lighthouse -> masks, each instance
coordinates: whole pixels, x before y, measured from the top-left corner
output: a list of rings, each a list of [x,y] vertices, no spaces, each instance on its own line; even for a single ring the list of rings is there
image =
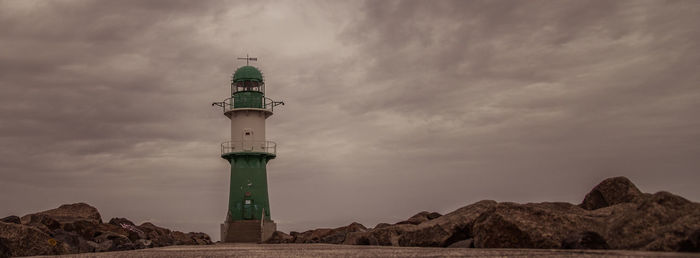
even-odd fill
[[[276,157],[276,143],[266,140],[265,120],[273,114],[274,107],[285,103],[279,101],[275,101],[265,96],[265,83],[263,75],[259,69],[250,65],[249,61],[257,61],[257,58],[245,57],[246,65],[239,68],[233,73],[230,86],[231,92],[230,96],[221,102],[216,102],[211,105],[221,107],[225,116],[229,118],[231,123],[231,140],[221,143],[221,157],[230,163],[230,184],[227,214],[224,222],[221,226],[221,242],[264,242],[276,231],[276,225],[272,219],[268,193],[266,164]]]

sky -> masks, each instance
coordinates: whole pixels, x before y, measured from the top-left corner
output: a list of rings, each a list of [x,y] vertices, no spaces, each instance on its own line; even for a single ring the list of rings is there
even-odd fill
[[[381,222],[397,222],[423,210],[445,213],[483,199],[519,202],[558,201],[580,203],[587,192],[605,177],[627,176],[644,192],[670,191],[693,201],[700,201],[700,29],[700,0],[658,1],[498,1],[66,1],[0,0],[0,217],[25,214],[82,201],[97,207],[106,221],[113,217],[126,217],[137,223],[148,221],[176,230],[205,232],[218,241],[219,227],[226,215],[230,165],[220,157],[220,143],[230,139],[230,123],[219,108],[210,104],[228,98],[231,73],[246,63],[235,58],[247,55],[259,58],[252,64],[264,71],[267,97],[284,102],[267,121],[267,139],[277,143],[277,157],[267,165],[272,218],[283,232],[347,225],[355,221],[371,227]]]

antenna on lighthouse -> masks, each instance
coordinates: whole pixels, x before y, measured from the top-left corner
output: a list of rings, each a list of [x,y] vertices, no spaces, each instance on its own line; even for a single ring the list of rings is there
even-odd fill
[[[257,57],[249,57],[247,53],[246,56],[247,57],[240,57],[236,59],[241,60],[246,60],[246,64],[247,66],[249,65],[249,61],[257,61]]]

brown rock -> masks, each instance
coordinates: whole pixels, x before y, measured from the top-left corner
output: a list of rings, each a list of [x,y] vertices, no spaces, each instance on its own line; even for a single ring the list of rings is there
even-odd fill
[[[159,227],[149,222],[146,222],[137,227],[146,234],[148,240],[151,240],[154,247],[158,247],[172,245],[174,244],[174,240],[169,229]]]
[[[22,217],[21,220],[23,224],[27,224],[29,221],[32,215],[45,215],[57,221],[62,222],[71,222],[77,220],[84,220],[91,221],[97,223],[102,223],[101,216],[96,208],[84,203],[77,203],[73,204],[68,204],[62,205],[58,208],[37,213],[27,215]]]
[[[131,242],[127,236],[119,234],[112,232],[107,231],[94,238],[94,242],[96,242],[99,246],[99,248],[96,248],[96,251],[118,251],[131,250],[135,249],[136,245]]]
[[[93,252],[94,248],[88,244],[87,245],[87,240],[75,232],[68,232],[61,229],[55,229],[51,234],[54,238],[60,242],[64,243],[68,245],[69,253],[73,254],[78,253]]]
[[[588,210],[593,210],[621,203],[631,202],[636,198],[641,196],[642,194],[630,180],[625,177],[615,177],[606,179],[593,188],[585,197],[583,201],[579,206]]]
[[[336,243],[342,239],[342,244],[363,245],[425,246],[441,247],[466,245],[468,239],[474,240],[468,245],[480,248],[542,248],[615,249],[669,251],[697,251],[700,240],[700,205],[669,193],[643,194],[625,177],[605,179],[589,193],[581,205],[565,203],[534,203],[522,204],[481,201],[441,216],[421,212],[403,223],[393,225],[379,224],[372,230],[355,230],[322,229],[306,231],[302,233],[292,232],[290,237],[299,243]]]
[[[601,222],[607,225],[604,236],[612,249],[630,249],[656,251],[680,251],[682,243],[692,235],[696,230],[700,230],[700,204],[691,202],[681,197],[665,192],[660,192],[652,195],[645,195],[634,203],[614,206],[597,210],[601,210],[606,216]]]
[[[10,216],[0,219],[0,222],[10,223],[21,224],[21,221],[19,217],[17,216],[11,215],[13,216]]]
[[[9,240],[8,240],[4,238],[0,238],[0,258],[8,258],[12,256],[12,254],[11,250],[9,246]]]
[[[31,214],[22,217],[22,224],[23,224],[35,227],[39,229],[45,233],[50,234],[51,231],[56,229],[61,228],[61,224],[56,220],[48,215],[42,214]]]
[[[344,242],[347,234],[354,232],[363,232],[367,230],[364,226],[358,223],[354,222],[349,225],[342,227],[332,229],[324,228],[306,231],[301,233],[296,233],[292,235],[294,238],[294,243],[322,243],[339,244]]]
[[[69,253],[68,247],[35,227],[12,223],[0,222],[0,238],[3,239],[3,245],[10,250],[11,256],[23,256],[46,255],[64,254]]]
[[[679,251],[684,252],[700,252],[700,229],[698,229],[693,232],[693,233],[680,243],[678,252]]]
[[[563,240],[572,232],[576,232],[588,230],[593,231],[602,231],[599,221],[584,216],[585,210],[568,203],[544,203],[530,204],[500,203],[492,209],[481,214],[474,224],[473,230],[475,247],[480,248],[560,248]]]
[[[473,242],[475,241],[471,238],[469,239],[458,241],[446,247],[449,248],[474,248]]]
[[[172,236],[175,245],[192,245],[196,244],[194,240],[191,237],[184,233],[179,231],[172,231]]]
[[[429,216],[431,213],[426,211],[422,211],[414,215],[405,221],[402,221],[396,224],[410,224],[417,225],[423,222],[428,221],[430,220]]]
[[[125,218],[113,218],[107,223],[110,224],[118,226],[127,225],[135,226],[135,224],[131,221]]]
[[[452,212],[431,220],[412,227],[407,227],[405,231],[401,233],[397,244],[401,246],[424,246],[445,247],[450,245],[455,242],[467,239],[473,237],[472,228],[476,219],[484,212],[488,211],[497,204],[495,201],[487,200],[469,205]]]
[[[567,237],[562,241],[561,248],[568,249],[608,249],[610,248],[604,238],[599,234],[595,232],[590,231],[581,232],[572,234]]]
[[[380,223],[378,224],[373,228],[376,229],[387,227],[392,225],[388,223],[387,223]]]
[[[274,244],[285,243],[293,243],[295,238],[292,236],[283,232],[279,231],[275,231],[271,237],[267,242],[268,243]]]
[[[195,244],[200,245],[208,245],[213,244],[209,235],[206,234],[201,232],[190,232],[186,234],[194,240]]]

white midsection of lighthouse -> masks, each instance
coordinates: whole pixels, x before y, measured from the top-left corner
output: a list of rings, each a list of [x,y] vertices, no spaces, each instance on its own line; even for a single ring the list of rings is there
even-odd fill
[[[230,116],[231,124],[231,142],[262,142],[266,140],[265,135],[265,124],[266,114],[264,111],[250,110],[233,111]]]

